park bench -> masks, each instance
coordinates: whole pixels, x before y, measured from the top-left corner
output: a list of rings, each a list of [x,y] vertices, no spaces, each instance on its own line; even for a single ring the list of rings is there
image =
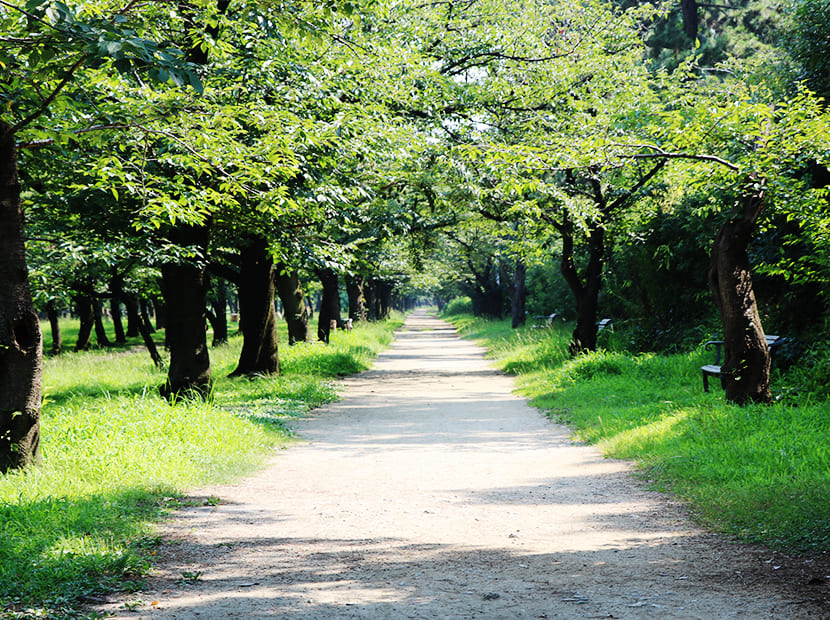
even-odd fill
[[[534,324],[530,327],[535,328],[542,328],[551,327],[556,319],[563,319],[559,314],[554,312],[549,315],[541,316],[533,316]]]
[[[708,377],[720,377],[723,386],[723,379],[721,363],[721,358],[724,341],[720,340],[710,340],[704,344],[706,349],[710,349],[714,346],[716,353],[716,358],[714,364],[701,366],[704,392],[709,392]],[[767,349],[770,354],[771,362],[774,361],[774,357],[777,349],[782,345],[788,341],[788,338],[774,335],[765,335]]]
[[[612,326],[612,319],[608,318],[604,318],[597,323],[597,331],[599,332],[605,329],[610,329]]]

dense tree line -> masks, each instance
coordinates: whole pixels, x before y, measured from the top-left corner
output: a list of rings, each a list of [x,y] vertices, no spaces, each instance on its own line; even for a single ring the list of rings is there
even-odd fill
[[[238,300],[243,345],[235,375],[279,373],[275,299],[280,299],[292,343],[310,339],[308,289],[319,291],[317,339],[328,342],[332,325],[383,317],[408,294],[446,299],[467,293],[478,313],[497,317],[511,311],[515,327],[529,314],[560,311],[574,318],[573,353],[597,347],[596,321],[604,314],[627,319],[632,347],[668,347],[694,339],[695,330],[721,329],[726,339],[727,398],[738,403],[771,399],[763,328],[768,321],[794,335],[820,330],[827,313],[827,117],[818,94],[826,91],[826,10],[818,0],[792,0],[781,13],[767,0],[743,0],[717,6],[687,0],[665,3],[600,0],[506,2],[499,0],[385,3],[348,1],[260,3],[243,0],[193,0],[178,3],[58,2],[0,2],[0,248],[0,467],[17,467],[37,460],[42,342],[37,311],[52,317],[69,305],[83,323],[78,349],[108,342],[98,318],[102,304],[110,306],[117,341],[141,334],[157,364],[166,362],[153,348],[151,314],[163,323],[169,356],[164,396],[208,395],[212,379],[205,325],[211,322],[216,346],[227,338],[227,299]],[[794,308],[809,309],[808,318],[794,318]]]

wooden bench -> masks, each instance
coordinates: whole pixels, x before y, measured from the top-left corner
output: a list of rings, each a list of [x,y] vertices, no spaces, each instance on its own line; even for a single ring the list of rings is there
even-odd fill
[[[721,363],[721,358],[724,341],[720,340],[710,340],[704,344],[706,349],[710,349],[715,346],[716,354],[716,358],[714,364],[701,366],[704,392],[709,392],[708,377],[720,377],[723,386],[723,377]],[[771,361],[773,361],[777,348],[789,340],[787,338],[774,335],[765,335],[766,347],[770,354]]]

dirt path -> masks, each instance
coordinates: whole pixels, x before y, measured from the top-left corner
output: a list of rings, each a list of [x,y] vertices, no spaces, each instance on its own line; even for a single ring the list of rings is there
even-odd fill
[[[223,504],[185,509],[166,528],[158,566],[152,573],[150,590],[99,608],[122,618],[489,618],[821,618],[820,604],[779,585],[779,558],[732,546],[691,526],[681,507],[646,489],[631,477],[627,464],[603,458],[592,448],[570,442],[567,428],[550,422],[511,394],[512,380],[492,370],[476,346],[457,338],[449,325],[418,312],[409,318],[394,347],[379,358],[374,369],[348,380],[345,400],[319,410],[295,428],[307,442],[278,454],[264,472],[237,485],[202,489],[199,495],[221,497]]]

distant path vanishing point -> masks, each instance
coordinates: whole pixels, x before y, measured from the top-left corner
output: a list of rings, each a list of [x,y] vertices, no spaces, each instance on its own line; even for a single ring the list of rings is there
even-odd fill
[[[594,448],[572,442],[568,428],[551,422],[512,393],[513,380],[492,369],[477,346],[458,338],[450,325],[419,311],[409,317],[392,348],[379,356],[373,369],[345,381],[345,398],[298,422],[294,430],[307,441],[276,454],[266,470],[235,485],[200,489],[193,494],[221,497],[221,505],[182,509],[165,527],[158,565],[151,573],[150,591],[124,596],[97,608],[124,619],[151,618],[429,619],[504,618],[817,618],[816,608],[774,584],[772,566],[756,551],[730,544],[691,525],[681,505],[642,487],[624,462],[603,458]]]

